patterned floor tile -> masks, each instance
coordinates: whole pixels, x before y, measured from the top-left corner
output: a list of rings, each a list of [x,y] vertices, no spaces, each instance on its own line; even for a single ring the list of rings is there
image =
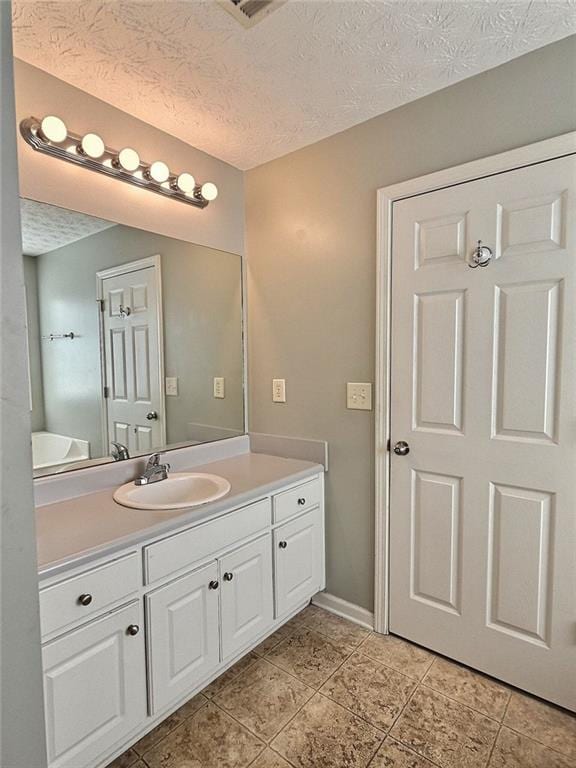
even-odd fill
[[[136,764],[139,760],[139,756],[133,749],[129,749],[126,751],[108,765],[107,768],[136,768]]]
[[[202,690],[202,694],[207,697],[211,698],[221,691],[240,674],[254,663],[259,658],[254,652],[250,652],[243,657],[235,664],[218,677]]]
[[[326,680],[348,656],[348,652],[338,644],[321,635],[303,627],[286,640],[282,642],[267,654],[266,658],[289,673],[297,677],[303,682],[315,688],[320,687]]]
[[[392,729],[391,736],[412,749],[419,754],[445,768],[485,768],[498,731],[498,722],[447,698],[430,689],[419,688],[409,702]]]
[[[383,733],[338,705],[317,693],[274,740],[271,746],[297,768],[366,768],[382,741]]]
[[[511,699],[504,721],[510,728],[528,736],[536,739],[543,744],[573,758],[576,764],[576,715],[529,696],[514,692]]]
[[[314,605],[310,605],[300,614],[302,623],[306,626],[338,643],[350,647],[350,649],[357,647],[370,633],[370,631],[352,622],[327,611]]]
[[[511,694],[508,688],[494,680],[470,669],[442,658],[436,658],[423,680],[425,685],[476,710],[501,721]]]
[[[214,702],[224,709],[237,720],[261,738],[267,741],[277,734],[280,730],[293,716],[302,705],[313,695],[314,690],[282,670],[269,663],[264,659],[260,659],[231,683],[223,692],[214,697]]]
[[[158,744],[144,755],[144,760],[150,768],[247,768],[264,748],[264,743],[210,702],[172,732]]]
[[[291,768],[290,764],[279,755],[268,748],[251,764],[250,768]]]
[[[540,744],[525,736],[512,731],[504,726],[499,733],[488,768],[574,768],[574,763],[571,759]]]
[[[134,744],[133,748],[139,755],[143,755],[148,750],[166,736],[179,725],[194,714],[201,707],[208,701],[201,693],[192,698],[172,714],[165,719],[155,728]]]
[[[321,692],[330,698],[383,730],[388,730],[393,724],[417,684],[416,681],[361,654],[357,653],[351,656],[322,687]]]
[[[435,658],[432,653],[418,646],[413,645],[398,637],[391,635],[384,635],[373,633],[362,643],[359,650],[364,654],[408,676],[419,680],[423,678]]]
[[[378,751],[374,759],[370,765],[370,768],[435,768],[434,764],[401,744],[388,737],[382,746]]]

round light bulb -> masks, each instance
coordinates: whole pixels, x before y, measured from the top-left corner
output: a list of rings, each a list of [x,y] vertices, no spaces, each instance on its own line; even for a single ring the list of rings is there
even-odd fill
[[[50,115],[43,118],[40,128],[43,136],[50,141],[56,143],[61,143],[67,138],[67,128],[64,122],[59,117],[52,115]]]
[[[218,188],[214,183],[208,182],[202,185],[201,190],[201,194],[203,198],[209,201],[215,200],[218,195]]]
[[[118,163],[125,171],[134,172],[140,167],[140,158],[137,152],[133,148],[125,147],[118,154]]]
[[[162,183],[167,181],[170,174],[168,166],[164,162],[160,161],[156,161],[151,164],[149,170],[149,174],[152,179],[158,183]]]
[[[184,193],[189,193],[193,192],[196,184],[194,177],[189,173],[184,172],[180,174],[177,178],[176,183],[178,189]]]
[[[84,154],[94,159],[100,158],[105,153],[105,146],[101,137],[93,133],[87,133],[82,139],[81,144],[81,148]]]

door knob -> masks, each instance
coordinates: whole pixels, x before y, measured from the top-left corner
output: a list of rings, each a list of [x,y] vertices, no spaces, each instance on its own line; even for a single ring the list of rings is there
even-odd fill
[[[133,624],[129,625],[126,631],[130,636],[134,636],[138,634],[140,627],[136,624]]]
[[[284,540],[283,540],[279,542],[279,548],[284,549],[288,548],[287,547],[287,542]]]
[[[214,590],[218,589],[219,585],[219,583],[217,580],[213,580],[209,582],[209,589]]]
[[[158,418],[158,413],[155,411],[149,411],[146,416],[147,420],[157,420]]]
[[[230,581],[233,579],[233,573],[229,572],[225,572],[223,577],[225,581],[229,582]]]
[[[408,443],[404,441],[398,441],[394,446],[394,452],[400,456],[404,456],[408,454],[410,450]]]

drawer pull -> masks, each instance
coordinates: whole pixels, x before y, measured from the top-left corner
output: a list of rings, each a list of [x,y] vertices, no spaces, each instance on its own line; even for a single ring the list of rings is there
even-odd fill
[[[217,590],[219,586],[219,582],[217,580],[213,580],[209,582],[209,586],[208,584],[210,590]]]
[[[297,503],[299,503],[297,504],[301,506],[305,505],[306,501],[307,500],[303,497],[299,497]]]
[[[232,581],[233,577],[233,573],[229,572],[225,572],[223,577],[225,581],[229,582]]]
[[[284,549],[288,548],[287,547],[287,542],[283,540],[279,542],[279,548]]]
[[[138,634],[140,629],[138,625],[136,624],[132,624],[128,626],[127,630],[127,634],[131,636],[134,636]]]
[[[84,593],[86,594],[81,594],[78,598],[78,603],[83,606],[87,606],[90,605],[93,599],[92,595],[88,593]]]

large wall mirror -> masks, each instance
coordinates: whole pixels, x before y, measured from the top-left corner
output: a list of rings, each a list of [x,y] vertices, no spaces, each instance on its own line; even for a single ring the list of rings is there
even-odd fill
[[[221,439],[244,433],[244,371],[242,307],[242,257],[30,200],[21,201],[31,392],[33,463],[36,476],[80,468],[127,455],[136,456],[171,447]]]

